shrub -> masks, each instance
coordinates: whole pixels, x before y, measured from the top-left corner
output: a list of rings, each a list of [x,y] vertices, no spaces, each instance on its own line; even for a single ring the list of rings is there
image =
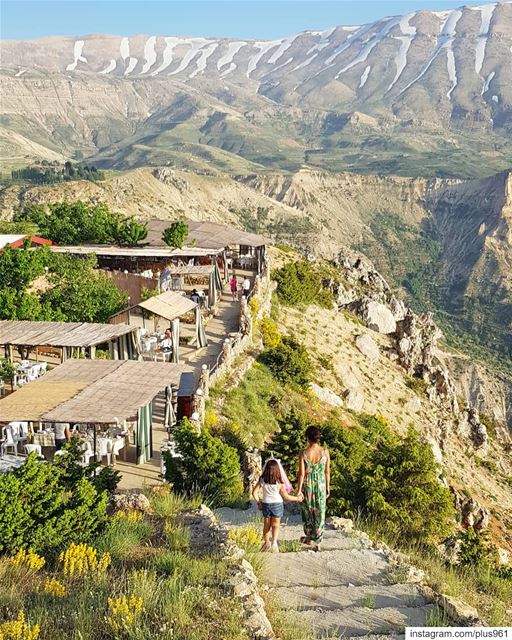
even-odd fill
[[[166,454],[166,479],[172,483],[174,490],[190,494],[199,492],[208,497],[214,505],[221,505],[236,500],[242,493],[241,471],[237,451],[206,431],[200,432],[185,418],[174,432],[177,448],[184,458],[178,459]]]
[[[86,540],[103,527],[106,519],[106,494],[97,492],[94,486],[84,477],[77,480],[70,488],[63,478],[63,472],[54,464],[39,464],[35,455],[31,454],[24,465],[11,473],[0,476],[0,551],[14,552],[22,548],[31,549],[36,552],[46,551],[53,552],[65,543]]]
[[[259,323],[259,328],[264,346],[268,348],[275,348],[280,344],[281,340],[281,336],[278,329],[277,323],[268,316],[264,316]]]
[[[181,248],[185,242],[189,233],[189,228],[186,222],[178,221],[173,223],[167,228],[163,231],[162,239],[167,245],[173,248]]]
[[[284,384],[289,384],[307,387],[310,381],[312,369],[312,363],[305,347],[290,337],[284,337],[280,344],[272,348],[267,349],[261,354],[260,359],[271,371],[276,378]]]
[[[410,431],[400,443],[383,440],[372,450],[362,466],[358,481],[361,492],[361,508],[367,513],[385,524],[387,531],[394,532],[407,540],[429,542],[447,535],[452,527],[454,514],[453,503],[450,491],[439,483],[439,466],[436,462],[430,446],[420,441],[416,433]]]
[[[327,291],[323,289],[321,276],[309,262],[305,261],[297,261],[299,262],[289,263],[280,268],[272,271],[272,277],[277,283],[277,294],[280,301],[290,306],[306,305],[316,303],[321,306],[328,307],[332,305],[332,295]]]

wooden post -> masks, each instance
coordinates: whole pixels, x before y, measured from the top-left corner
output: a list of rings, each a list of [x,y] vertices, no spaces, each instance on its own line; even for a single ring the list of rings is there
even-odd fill
[[[96,355],[96,346],[91,346],[90,349],[90,359],[94,360]]]
[[[12,346],[11,344],[6,345],[6,346],[8,358],[11,363],[13,363],[13,359]]]

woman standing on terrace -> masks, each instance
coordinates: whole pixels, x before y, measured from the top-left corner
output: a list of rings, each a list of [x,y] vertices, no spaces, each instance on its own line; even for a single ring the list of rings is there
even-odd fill
[[[320,550],[320,545],[322,541],[325,525],[326,503],[330,490],[330,458],[328,450],[320,446],[320,432],[317,427],[309,426],[305,433],[309,446],[299,455],[299,469],[297,494],[305,496],[301,506],[301,512],[305,536],[301,538],[301,542],[311,546],[316,551]]]

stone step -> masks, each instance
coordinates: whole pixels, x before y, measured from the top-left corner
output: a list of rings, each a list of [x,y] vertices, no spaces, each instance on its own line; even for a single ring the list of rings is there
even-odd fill
[[[314,633],[317,638],[363,637],[384,635],[388,638],[393,635],[400,636],[404,633],[405,627],[429,626],[434,618],[436,613],[435,605],[427,605],[422,607],[402,607],[398,608],[390,607],[375,609],[364,607],[353,607],[340,610],[317,611],[311,610],[294,612],[293,616],[299,624]]]
[[[373,550],[361,549],[352,549],[348,551],[322,551],[318,553],[307,551],[265,555],[264,572],[264,579],[272,585],[285,586],[336,586],[352,584],[356,586],[373,584],[378,585],[388,585],[389,564],[382,554]]]
[[[284,608],[305,611],[310,609],[319,610],[344,609],[350,607],[359,607],[376,609],[387,608],[405,608],[422,607],[428,604],[424,597],[419,593],[417,587],[411,584],[397,584],[388,586],[374,585],[354,586],[350,585],[326,586],[274,586],[273,590]]]

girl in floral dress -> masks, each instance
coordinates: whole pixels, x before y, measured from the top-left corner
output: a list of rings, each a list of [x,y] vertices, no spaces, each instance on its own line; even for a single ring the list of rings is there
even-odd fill
[[[316,551],[320,550],[325,524],[326,503],[330,490],[330,460],[329,451],[320,446],[320,432],[318,428],[312,426],[307,429],[305,434],[308,442],[308,447],[299,455],[298,496],[305,496],[301,506],[301,511],[305,536],[301,538],[301,542],[310,545]]]

